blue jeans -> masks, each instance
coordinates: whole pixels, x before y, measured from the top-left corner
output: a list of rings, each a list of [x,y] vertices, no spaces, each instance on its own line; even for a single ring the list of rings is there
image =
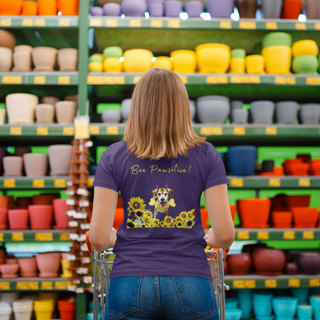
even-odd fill
[[[215,297],[212,281],[204,277],[188,276],[162,276],[158,277],[142,276],[125,276],[111,279],[108,294],[104,320],[127,319],[125,320],[149,319],[163,319],[186,320],[192,319],[215,320],[219,320],[218,310]]]

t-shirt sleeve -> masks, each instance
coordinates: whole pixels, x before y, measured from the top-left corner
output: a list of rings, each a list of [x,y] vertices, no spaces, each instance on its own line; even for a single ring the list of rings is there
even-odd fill
[[[218,185],[225,184],[229,184],[226,174],[225,166],[219,153],[210,143],[207,152],[207,169],[206,171],[207,173],[205,181],[203,190],[205,190],[211,187]]]
[[[95,177],[93,184],[94,187],[102,187],[114,190],[119,193],[119,189],[115,179],[114,172],[114,165],[112,152],[112,148],[109,147],[104,153],[101,158],[98,165],[96,172]]]

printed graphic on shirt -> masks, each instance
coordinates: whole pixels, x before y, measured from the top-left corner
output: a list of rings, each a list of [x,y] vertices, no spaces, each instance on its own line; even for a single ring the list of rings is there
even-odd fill
[[[144,228],[149,227],[154,228],[158,227],[171,228],[186,228],[191,229],[195,223],[194,219],[195,217],[195,209],[188,211],[189,212],[183,211],[175,218],[169,215],[169,211],[170,207],[176,207],[176,204],[173,198],[173,190],[166,185],[164,189],[159,187],[151,192],[152,196],[148,205],[155,208],[152,210],[146,209],[146,205],[143,199],[139,197],[132,197],[128,203],[127,212],[127,228]]]

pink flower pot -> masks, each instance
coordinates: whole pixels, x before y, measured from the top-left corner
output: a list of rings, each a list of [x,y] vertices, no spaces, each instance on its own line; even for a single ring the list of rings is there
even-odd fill
[[[30,258],[20,258],[18,259],[18,263],[20,267],[20,271],[22,276],[26,276],[31,274],[35,276],[37,275],[37,269],[36,258],[34,257]]]
[[[24,230],[28,229],[28,223],[29,213],[27,209],[13,209],[8,211],[8,215],[9,225],[11,230]]]
[[[38,268],[40,272],[39,276],[44,278],[51,277],[57,277],[60,267],[60,263],[61,255],[60,253],[56,253],[52,252],[54,253],[41,253],[36,255],[36,259]]]
[[[19,265],[17,264],[4,264],[0,265],[0,270],[2,278],[17,278],[18,276],[17,274],[19,270]]]
[[[53,209],[52,205],[31,205],[27,208],[29,209],[30,219],[31,229],[36,230],[42,230],[51,229],[53,214]]]
[[[7,229],[8,225],[7,226],[8,210],[7,208],[0,208],[0,230],[4,230]]]
[[[60,229],[67,229],[68,227],[68,222],[70,221],[70,217],[67,214],[68,207],[66,203],[66,199],[54,199],[53,202],[54,216],[56,224],[55,228]]]
[[[16,258],[14,257],[12,258],[6,258],[5,260],[5,264],[12,264],[10,265],[14,264],[18,264],[18,262]]]

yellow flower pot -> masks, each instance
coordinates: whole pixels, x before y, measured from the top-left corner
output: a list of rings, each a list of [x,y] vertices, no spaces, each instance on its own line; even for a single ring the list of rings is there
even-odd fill
[[[241,73],[239,74],[245,73],[245,59],[241,58],[233,58],[232,60],[231,58],[230,69],[230,73]]]
[[[284,46],[272,46],[270,47],[264,48],[262,51],[262,55],[264,56],[266,65],[266,72],[269,74],[291,74],[290,69],[291,69],[292,55],[292,50],[290,47]]]
[[[316,42],[312,40],[302,40],[294,43],[292,47],[292,51],[293,57],[296,57],[304,55],[312,55],[317,57],[319,52],[319,50],[318,46]]]
[[[63,278],[71,278],[73,275],[72,271],[68,270],[71,268],[72,262],[68,260],[61,260],[62,269],[63,273],[61,276]]]
[[[179,73],[194,73],[196,69],[196,54],[194,51],[190,50],[178,50],[171,52],[171,54],[170,54],[173,59],[173,71]]]
[[[35,300],[34,303],[34,309],[36,317],[36,320],[51,320],[54,308],[54,300]]]
[[[245,60],[247,74],[265,74],[265,60],[263,56],[261,55],[250,55],[252,56],[247,56]]]
[[[231,48],[228,46],[224,44],[216,43],[206,43],[208,44],[204,44],[198,45],[195,49],[196,53],[197,52],[203,49],[213,48],[217,48],[224,49],[230,52]]]
[[[172,61],[169,57],[161,56],[159,57],[157,57],[157,59],[154,63],[154,67],[159,68],[163,68],[167,69],[172,70]]]
[[[123,66],[124,72],[145,72],[151,69],[153,64],[152,62],[153,54],[151,51],[143,49],[132,49],[124,52],[124,59]]]
[[[103,70],[103,64],[99,62],[93,62],[89,63],[89,71],[94,72],[102,72]]]
[[[119,60],[119,58],[106,58],[103,63],[103,67],[105,72],[112,72],[116,73],[118,72],[122,72],[122,64]]]
[[[226,73],[229,67],[230,63],[230,51],[226,48],[219,47],[215,47],[199,48],[197,46],[197,53],[196,51],[198,65],[199,73]]]

